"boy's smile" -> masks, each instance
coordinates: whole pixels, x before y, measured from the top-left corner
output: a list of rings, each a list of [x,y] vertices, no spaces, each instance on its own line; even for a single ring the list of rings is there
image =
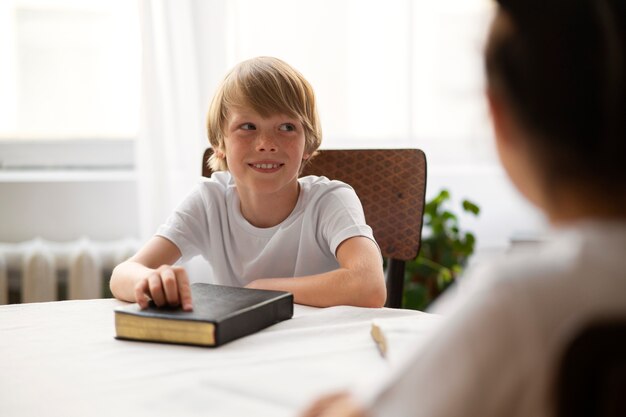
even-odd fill
[[[285,165],[284,164],[274,161],[261,161],[248,164],[251,167],[260,172],[268,173],[275,172],[280,168]]]

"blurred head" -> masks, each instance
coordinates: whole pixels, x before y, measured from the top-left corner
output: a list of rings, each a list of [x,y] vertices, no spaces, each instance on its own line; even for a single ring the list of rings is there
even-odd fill
[[[624,0],[496,0],[499,7],[490,32],[485,54],[486,71],[489,96],[502,105],[520,134],[515,136],[515,140],[524,142],[517,147],[527,150],[530,163],[524,170],[538,178],[544,191],[561,187],[579,190],[582,194],[608,197],[626,194],[626,24],[625,19],[626,9]],[[516,167],[500,152],[505,167],[514,181]]]
[[[224,132],[230,109],[239,108],[251,109],[263,117],[278,114],[283,114],[299,119],[304,127],[305,135],[305,152],[313,156],[321,143],[321,128],[317,112],[315,98],[312,87],[300,73],[283,61],[273,57],[258,57],[240,63],[229,72],[219,87],[211,103],[207,118],[208,137],[214,151],[209,162],[211,169],[215,171],[228,169],[227,163],[223,156],[224,142]]]

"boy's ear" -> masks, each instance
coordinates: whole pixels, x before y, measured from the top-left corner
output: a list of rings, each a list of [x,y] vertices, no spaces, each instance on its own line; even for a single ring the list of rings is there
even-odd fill
[[[307,146],[305,144],[305,148],[302,157],[302,161],[307,161],[311,156],[312,152],[308,152],[307,150]]]

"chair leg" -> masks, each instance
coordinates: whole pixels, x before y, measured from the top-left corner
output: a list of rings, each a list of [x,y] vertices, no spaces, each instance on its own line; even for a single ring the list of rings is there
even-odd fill
[[[402,304],[404,280],[405,265],[405,261],[389,258],[388,260],[386,272],[387,298],[385,306],[393,308],[401,308]]]

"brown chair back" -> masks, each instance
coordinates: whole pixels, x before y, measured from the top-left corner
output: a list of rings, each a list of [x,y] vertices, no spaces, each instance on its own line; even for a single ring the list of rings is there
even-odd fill
[[[342,181],[352,186],[362,202],[366,221],[372,227],[374,236],[380,247],[382,254],[387,260],[386,278],[388,291],[387,306],[397,308],[401,307],[403,291],[405,262],[416,258],[420,245],[426,183],[426,161],[424,153],[417,149],[350,149],[348,150],[323,150],[305,165],[302,176],[315,175]],[[205,151],[203,162],[203,175],[209,177],[211,172],[206,163],[212,152],[210,148]]]

